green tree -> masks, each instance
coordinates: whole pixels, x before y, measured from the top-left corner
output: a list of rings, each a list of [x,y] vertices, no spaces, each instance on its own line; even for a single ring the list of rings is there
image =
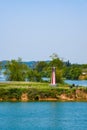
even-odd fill
[[[82,72],[81,68],[75,65],[70,66],[72,67],[66,67],[64,71],[64,77],[67,79],[78,80],[78,79]]]
[[[63,78],[61,77],[63,77],[63,73],[62,70],[56,69],[56,82],[58,83],[62,83],[63,82]]]
[[[28,69],[27,65],[23,64],[21,58],[18,58],[18,60],[12,60],[7,62],[6,67],[5,75],[7,76],[7,80],[14,81],[25,81],[28,70]]]
[[[51,69],[52,67],[56,67],[56,82],[59,83],[63,82],[63,72],[64,64],[62,60],[60,59],[56,53],[54,53],[50,56],[52,59],[49,64],[49,67],[51,71],[49,71],[49,75],[51,75],[52,71],[51,73],[52,70]],[[48,70],[49,70],[49,69],[48,68]]]
[[[56,53],[54,53],[50,56],[52,59],[49,64],[50,67],[54,67],[52,66],[59,68],[57,69],[62,69],[64,67],[64,63],[63,62],[58,56]]]
[[[48,64],[44,61],[39,61],[37,64],[35,69],[39,72],[43,71],[43,70],[47,65]]]
[[[27,80],[28,79],[30,81],[40,82],[41,81],[41,77],[40,73],[36,70],[30,69],[28,72]]]

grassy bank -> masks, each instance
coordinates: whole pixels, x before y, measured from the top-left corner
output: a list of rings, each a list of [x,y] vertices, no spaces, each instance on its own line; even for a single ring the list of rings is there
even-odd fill
[[[70,88],[68,85],[64,84],[60,84],[55,87],[50,86],[50,84],[48,83],[44,83],[28,82],[9,82],[3,83],[4,82],[0,83],[0,101],[38,101],[36,100],[41,101],[87,101],[87,88],[81,88],[83,87],[75,88]]]

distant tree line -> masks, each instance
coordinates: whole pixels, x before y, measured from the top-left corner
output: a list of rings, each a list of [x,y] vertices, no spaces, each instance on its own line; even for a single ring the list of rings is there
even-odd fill
[[[53,53],[50,57],[51,57],[51,61],[45,62],[47,61],[43,61],[35,62],[36,63],[32,66],[34,67],[29,67],[27,64],[23,63],[21,58],[18,58],[18,60],[12,60],[7,62],[5,66],[5,71],[4,73],[9,81],[26,81],[24,80],[31,81],[40,82],[44,82],[43,79],[43,77],[51,79],[52,67],[56,67],[56,79],[57,83],[62,83],[63,81],[63,79],[65,79],[78,80],[80,75],[81,75],[83,70],[85,69],[86,71],[87,67],[87,64],[80,65],[78,64],[71,64],[69,61],[65,62],[59,58],[57,54]],[[1,62],[0,64],[0,70],[1,68]]]

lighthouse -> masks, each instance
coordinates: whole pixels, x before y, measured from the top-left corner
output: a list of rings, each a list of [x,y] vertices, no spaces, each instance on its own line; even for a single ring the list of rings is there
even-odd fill
[[[52,73],[51,80],[51,84],[52,86],[56,86],[56,76],[55,71],[55,67],[52,67]]]

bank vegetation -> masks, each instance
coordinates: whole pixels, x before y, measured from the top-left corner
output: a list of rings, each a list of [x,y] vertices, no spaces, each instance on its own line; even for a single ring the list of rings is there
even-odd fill
[[[5,83],[0,83],[0,101],[21,101],[25,102],[32,101],[87,101],[87,88],[85,87],[70,87],[69,85],[65,84],[59,84],[56,86],[52,86],[48,83],[44,83],[30,82],[9,82]]]

